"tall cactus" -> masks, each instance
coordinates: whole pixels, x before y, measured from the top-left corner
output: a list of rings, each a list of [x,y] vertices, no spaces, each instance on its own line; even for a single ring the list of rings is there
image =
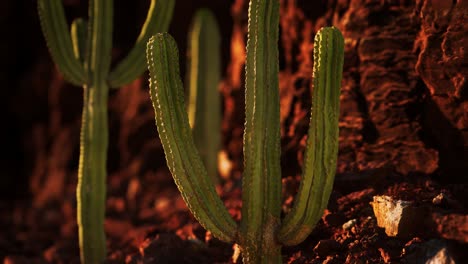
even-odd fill
[[[221,74],[220,51],[220,35],[216,20],[213,14],[207,9],[200,9],[194,17],[189,35],[189,54],[190,62],[188,66],[187,80],[189,84],[189,97],[188,108],[189,120],[196,146],[207,169],[208,176],[216,183],[218,182],[218,167],[217,158],[221,145],[221,136],[220,132],[221,122],[221,108],[220,95],[218,89]]]
[[[246,73],[246,118],[244,136],[244,153],[243,200],[242,219],[240,225],[236,224],[223,206],[212,185],[195,147],[184,105],[182,85],[179,74],[178,55],[175,41],[166,33],[156,35],[149,40],[147,48],[147,57],[150,74],[150,93],[155,112],[156,123],[166,156],[168,166],[185,202],[198,221],[215,236],[224,241],[238,243],[242,251],[244,263],[282,263],[281,246],[295,245],[301,242],[309,235],[325,208],[332,188],[336,166],[338,143],[338,124],[340,87],[343,63],[344,43],[343,38],[339,30],[333,27],[322,28],[315,37],[313,76],[314,80],[313,105],[307,144],[302,181],[292,210],[282,222],[280,216],[281,209],[280,138],[278,75],[278,46],[279,1],[271,0],[250,0]]]
[[[42,29],[52,57],[65,79],[75,85],[82,85],[84,92],[81,132],[80,141],[80,151],[77,193],[77,212],[79,231],[80,254],[82,263],[102,263],[106,257],[106,243],[103,225],[105,216],[106,170],[108,138],[107,107],[109,87],[119,87],[136,79],[145,69],[145,45],[148,38],[155,33],[167,30],[174,9],[174,0],[157,1],[152,0],[145,23],[133,48],[125,59],[118,65],[114,71],[110,71],[113,27],[113,0],[89,0],[89,14],[88,22],[82,19],[76,19],[72,24],[70,33],[67,28],[63,5],[60,0],[38,0],[38,8]]]

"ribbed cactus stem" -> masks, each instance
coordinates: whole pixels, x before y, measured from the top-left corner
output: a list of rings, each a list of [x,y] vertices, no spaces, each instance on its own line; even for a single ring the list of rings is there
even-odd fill
[[[219,181],[217,156],[221,146],[221,105],[218,87],[220,80],[221,63],[220,62],[220,36],[218,27],[215,19],[212,13],[207,9],[200,9],[195,15],[189,35],[189,62],[188,66],[189,92],[189,100],[188,107],[189,121],[192,131],[195,143],[205,165],[207,169],[208,176],[216,183]]]
[[[243,257],[244,263],[281,263],[280,245],[276,240],[274,235],[280,223],[281,201],[280,135],[278,65],[279,1],[263,0],[251,0],[249,8],[248,37],[247,45],[245,111],[246,115],[244,138],[244,171],[242,189],[242,196],[243,200],[240,241],[240,245],[243,251]]]
[[[106,258],[106,242],[104,229],[106,187],[106,170],[108,135],[107,112],[108,89],[106,83],[101,83],[94,86],[84,87],[84,92],[80,148],[80,154],[78,178],[77,191],[77,216],[80,251],[81,262],[85,264],[92,263],[102,263]]]
[[[309,128],[307,144],[304,157],[304,167],[300,187],[292,210],[285,218],[278,235],[278,239],[285,245],[295,245],[301,242],[306,238],[322,215],[328,201],[333,185],[336,168],[338,149],[338,134],[339,102],[344,54],[344,42],[343,37],[338,29],[333,27],[327,27],[320,30],[316,35],[314,43],[313,91],[312,112]]]
[[[176,184],[191,212],[200,223],[216,237],[227,242],[233,242],[237,235],[237,226],[227,211],[217,194],[212,181],[208,176],[194,143],[184,102],[184,95],[182,83],[179,73],[178,52],[174,39],[166,33],[154,36],[148,41],[147,58],[150,75],[150,93],[154,108],[157,128],[166,156],[167,164]]]
[[[47,43],[48,47],[53,59],[64,76],[66,80],[75,85],[81,85],[86,82],[85,72],[83,66],[80,61],[75,58],[70,33],[68,29],[61,0],[38,0],[38,9],[42,30]]]
[[[106,78],[110,68],[111,58],[113,0],[92,0],[89,6],[90,25],[88,35],[88,50],[85,68],[89,77],[89,84],[84,85],[84,93],[80,147],[80,155],[77,191],[77,213],[79,233],[80,253],[82,263],[102,263],[106,257],[106,241],[104,231],[106,188],[106,172],[108,137],[107,107],[108,97],[108,87],[106,83]]]

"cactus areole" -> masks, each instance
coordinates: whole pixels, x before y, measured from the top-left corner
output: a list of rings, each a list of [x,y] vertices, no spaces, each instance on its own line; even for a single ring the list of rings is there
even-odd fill
[[[311,117],[301,183],[293,208],[284,219],[280,219],[281,207],[280,130],[279,107],[278,65],[279,1],[261,0],[250,0],[247,51],[245,105],[246,116],[244,136],[244,169],[242,189],[243,208],[240,225],[233,220],[217,195],[195,146],[185,108],[182,83],[179,75],[178,52],[175,41],[166,33],[154,35],[149,41],[147,47],[147,57],[150,74],[150,93],[154,108],[157,128],[166,156],[167,164],[184,200],[197,220],[216,237],[224,241],[238,243],[241,249],[244,263],[282,263],[281,247],[295,245],[303,241],[310,233],[322,214],[331,193],[336,167],[338,144],[338,131],[339,101],[344,52],[344,40],[339,30],[333,27],[322,28],[315,37],[313,77],[314,81]]]

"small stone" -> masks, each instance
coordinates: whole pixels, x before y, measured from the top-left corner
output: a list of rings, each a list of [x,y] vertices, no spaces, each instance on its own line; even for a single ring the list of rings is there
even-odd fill
[[[317,244],[313,250],[316,253],[320,256],[319,257],[323,258],[332,254],[339,250],[340,246],[340,244],[336,241],[332,239],[327,239],[329,240],[320,240]]]
[[[447,249],[448,248],[443,248],[439,250],[436,255],[435,255],[426,261],[426,264],[455,264],[455,262],[451,255],[449,253]]]
[[[414,263],[437,264],[455,264],[454,256],[452,255],[452,251],[447,242],[448,241],[436,239],[431,240],[424,243],[413,244],[403,250],[404,254],[403,260],[407,263]]]
[[[241,252],[240,248],[238,244],[234,244],[233,247],[233,254],[231,260],[232,258],[232,263],[237,263],[240,258],[241,254]]]
[[[371,203],[375,215],[377,219],[377,225],[382,228],[384,228],[387,235],[391,237],[408,237],[416,231],[417,227],[417,223],[421,223],[420,220],[422,216],[419,209],[413,206],[411,202],[399,200],[395,200],[391,197],[387,196],[374,196]]]
[[[352,219],[348,221],[342,225],[343,230],[349,230],[357,224],[357,220],[356,219]]]
[[[439,194],[433,198],[432,203],[435,205],[441,205],[446,199],[444,194],[442,193]]]

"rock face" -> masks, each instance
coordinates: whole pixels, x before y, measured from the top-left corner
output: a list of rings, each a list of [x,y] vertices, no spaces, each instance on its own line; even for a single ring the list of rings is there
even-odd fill
[[[292,102],[288,116],[297,122],[290,122],[291,128],[285,139],[301,136],[303,122],[297,120],[297,108],[308,111],[308,102],[300,99],[308,96],[308,86],[310,82],[310,51],[312,47],[311,35],[321,26],[333,24],[341,29],[346,39],[345,72],[342,89],[340,135],[340,154],[338,172],[357,171],[391,170],[404,175],[415,173],[431,174],[440,168],[445,180],[455,182],[464,181],[462,176],[468,167],[468,149],[467,72],[467,56],[464,47],[468,46],[466,35],[468,30],[466,1],[366,1],[359,0],[343,1],[329,1],[328,12],[314,24],[303,15],[302,1],[284,1],[282,15],[288,18],[281,25],[284,34],[282,40],[285,50],[286,72],[292,74],[285,77],[287,85],[282,86],[283,94],[292,94],[284,102]],[[294,44],[298,39],[301,44],[297,49]],[[290,58],[296,58],[296,65]]]
[[[352,109],[354,114],[346,116],[350,112],[344,111],[345,129],[346,134],[346,127],[359,127],[362,140],[355,143],[361,146],[354,149],[356,160],[356,165],[359,170],[369,170],[385,168],[392,168],[397,172],[405,175],[412,172],[430,174],[438,168],[438,156],[435,150],[427,148],[419,136],[421,129],[419,122],[419,115],[411,110],[416,108],[421,96],[418,85],[418,77],[414,69],[416,62],[416,55],[413,51],[413,44],[416,38],[417,26],[413,18],[414,7],[401,1],[392,1],[386,4],[382,4],[377,1],[350,1],[346,4],[341,0],[336,8],[347,11],[340,17],[335,14],[331,19],[342,29],[349,43],[348,50],[355,59],[353,64],[349,65],[351,70],[345,81],[344,92],[345,99],[352,101],[357,109]],[[348,138],[345,133],[343,137]]]
[[[423,125],[427,134],[434,140],[438,147],[441,160],[441,167],[452,175],[459,177],[459,181],[465,181],[463,174],[467,172],[468,164],[468,55],[466,51],[468,44],[467,34],[468,28],[467,1],[417,1],[416,14],[420,21],[421,27],[415,47],[419,52],[416,70],[430,93],[425,105],[426,114],[423,119]]]

